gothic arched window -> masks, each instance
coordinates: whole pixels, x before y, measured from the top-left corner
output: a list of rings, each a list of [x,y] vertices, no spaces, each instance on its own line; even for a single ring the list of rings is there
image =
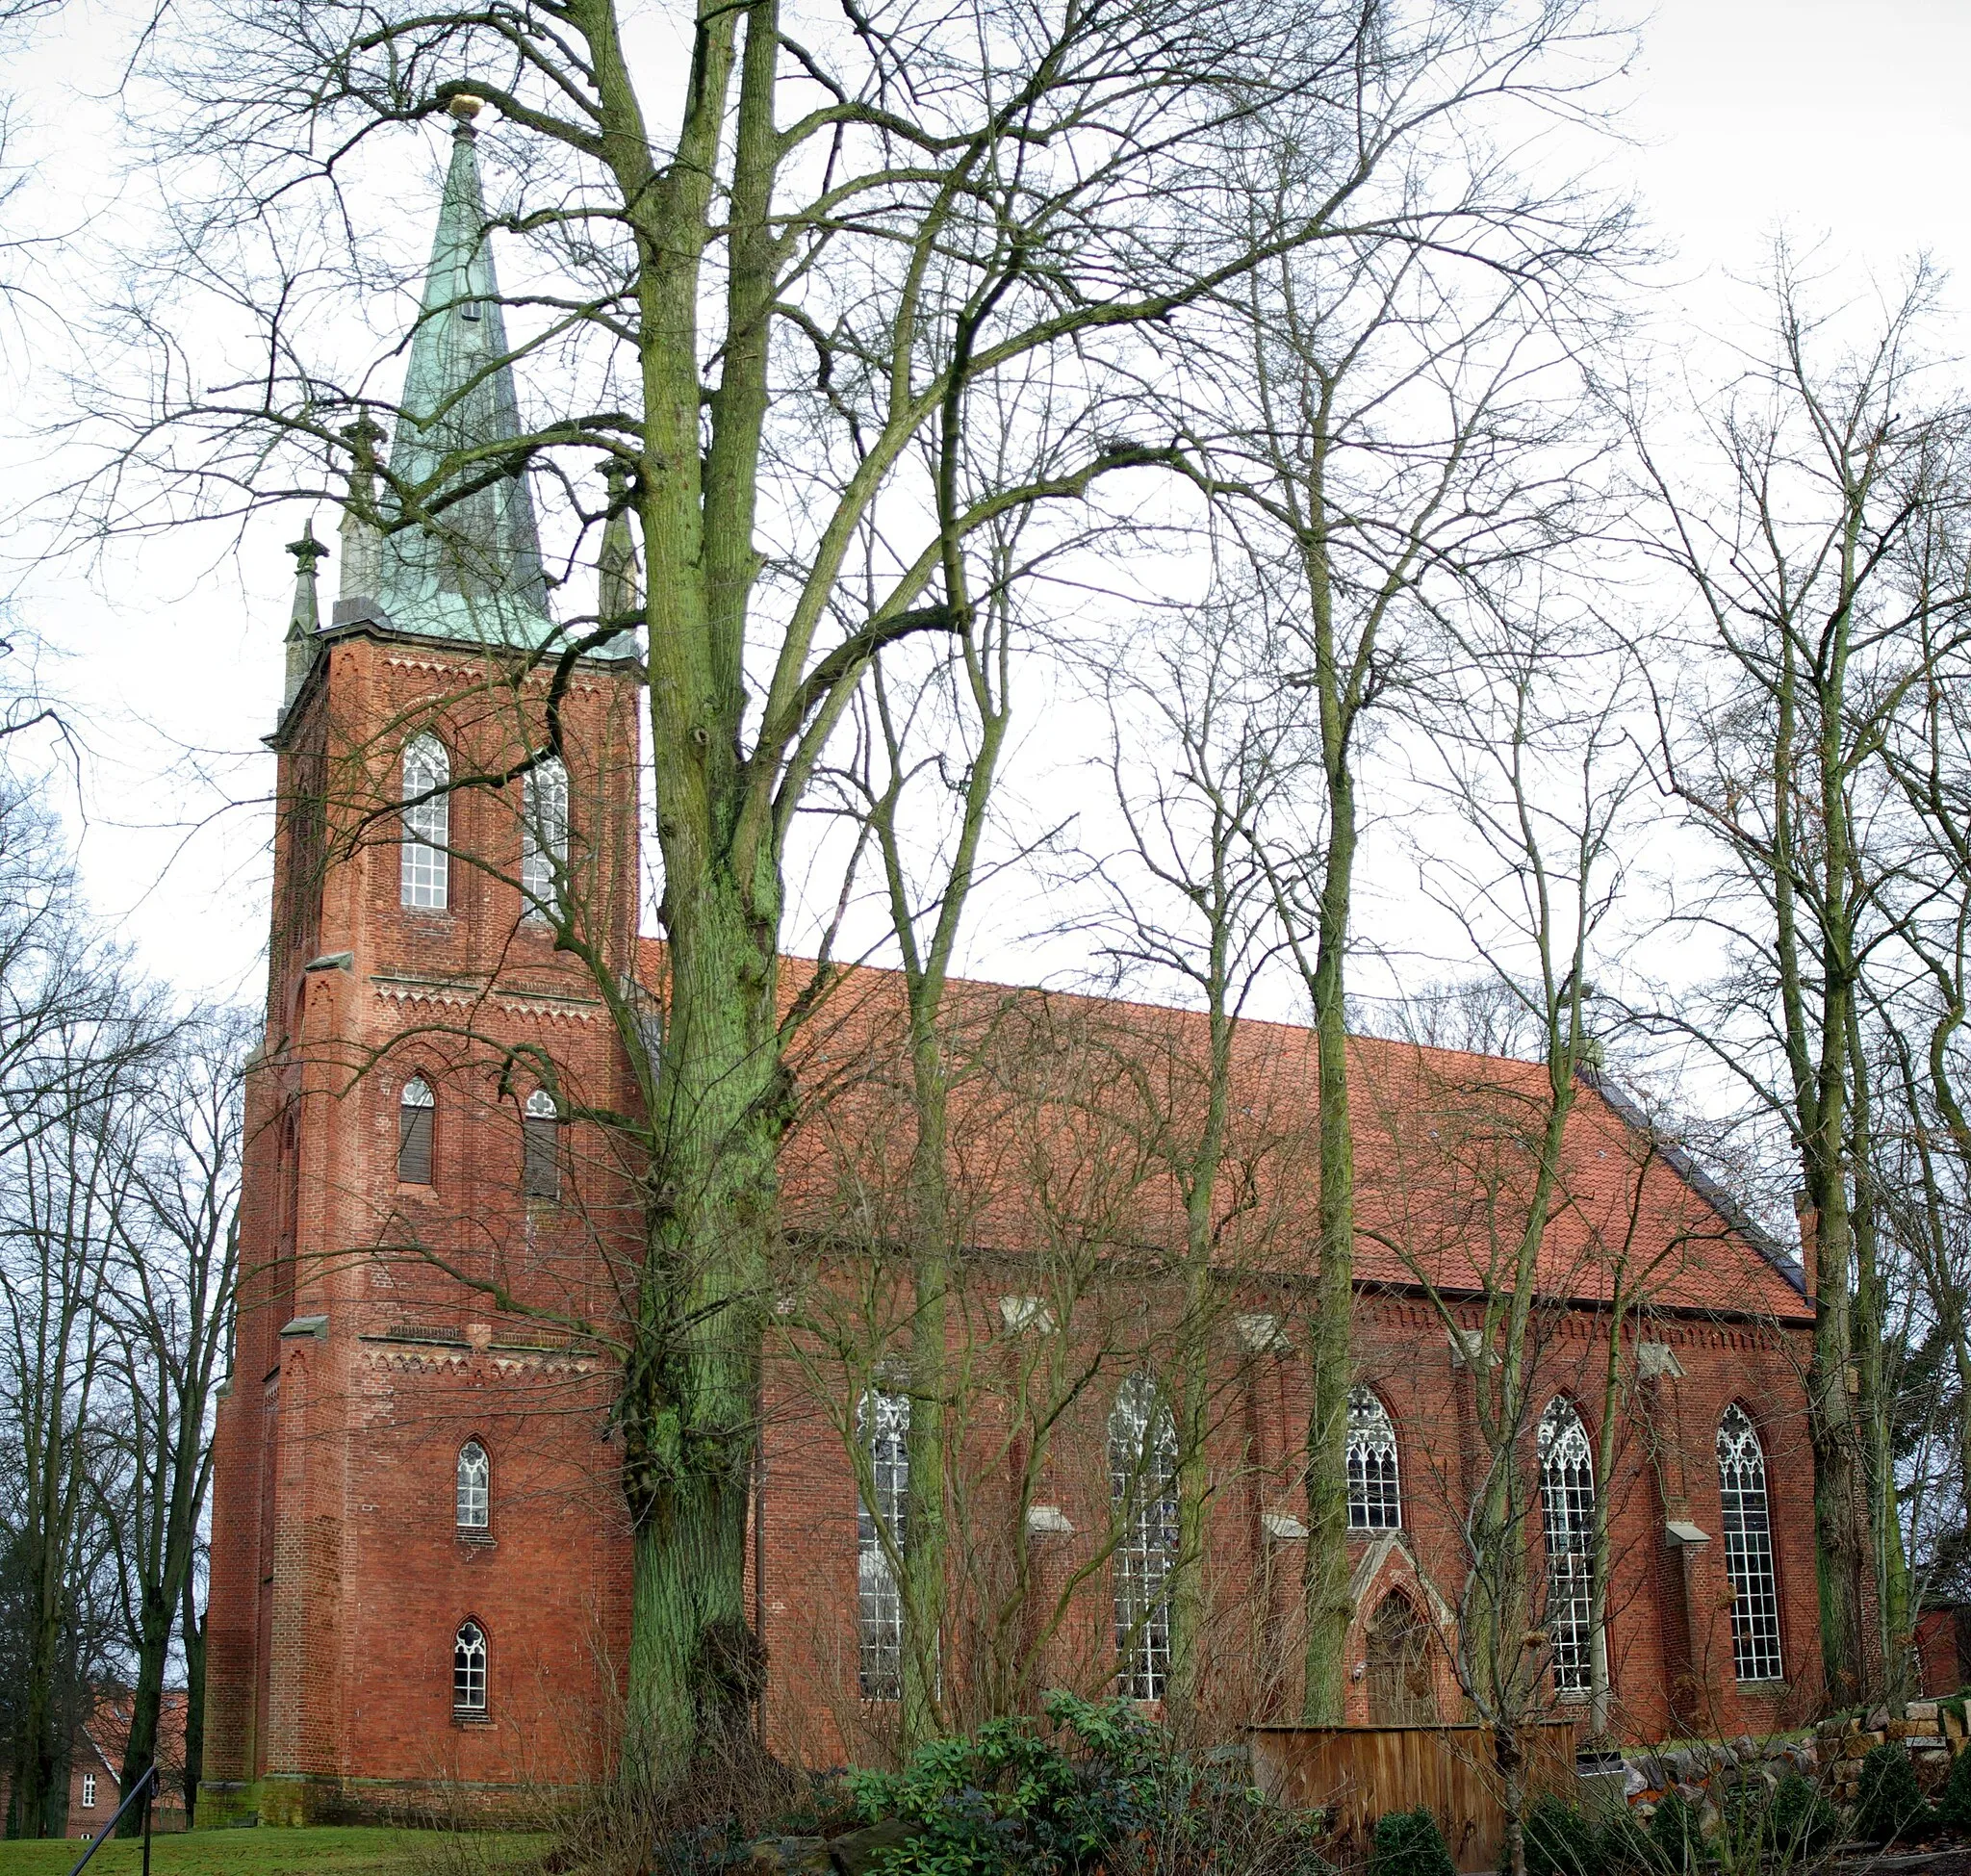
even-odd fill
[[[521,885],[524,898],[523,915],[551,917],[561,910],[560,875],[565,875],[568,855],[569,789],[566,769],[558,759],[550,757],[523,777]]]
[[[1726,1566],[1732,1590],[1731,1622],[1735,1675],[1739,1681],[1768,1681],[1782,1678],[1779,1611],[1763,1452],[1751,1417],[1735,1402],[1725,1413],[1716,1437]]]
[[[1550,1636],[1556,1689],[1563,1693],[1587,1693],[1592,1681],[1592,1605],[1595,1488],[1592,1455],[1579,1414],[1564,1398],[1556,1397],[1547,1407],[1538,1427],[1543,1516],[1547,1561],[1547,1626]]]
[[[1355,1530],[1393,1530],[1401,1527],[1400,1493],[1396,1441],[1393,1422],[1378,1396],[1368,1387],[1351,1388],[1347,1400],[1346,1466],[1348,1528]]]
[[[882,1540],[886,1531],[898,1559],[906,1554],[908,1528],[909,1399],[903,1395],[874,1390],[864,1393],[858,1411],[858,1437],[866,1445],[874,1499],[858,1493],[858,1672],[861,1697],[872,1700],[900,1699],[903,1628],[900,1588],[892,1559]]]
[[[397,1159],[398,1183],[429,1186],[432,1182],[432,1149],[435,1102],[431,1088],[421,1078],[415,1077],[405,1083],[400,1092]]]
[[[450,779],[448,758],[443,745],[432,735],[422,734],[406,745],[401,762],[402,841],[400,852],[400,904],[410,908],[444,909],[448,903],[449,796],[443,791]]]
[[[456,1466],[455,1518],[459,1530],[483,1531],[490,1527],[490,1462],[488,1453],[481,1443],[474,1439],[467,1442],[458,1452]]]
[[[1170,1669],[1171,1646],[1168,1580],[1178,1544],[1177,1445],[1173,1420],[1153,1375],[1139,1372],[1125,1379],[1107,1426],[1113,1501],[1121,1534],[1113,1554],[1114,1615],[1119,1691],[1127,1697],[1145,1701],[1163,1698]]]
[[[553,1096],[545,1090],[537,1090],[526,1098],[522,1117],[523,1144],[522,1186],[525,1196],[551,1199],[558,1198],[560,1187],[560,1118]]]
[[[469,1617],[455,1632],[453,1673],[454,1710],[460,1713],[484,1713],[487,1706],[487,1640],[481,1626]]]

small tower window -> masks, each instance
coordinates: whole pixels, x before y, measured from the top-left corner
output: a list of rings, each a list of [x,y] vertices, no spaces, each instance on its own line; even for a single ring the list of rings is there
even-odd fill
[[[484,1531],[489,1528],[490,1508],[490,1460],[484,1446],[475,1439],[467,1441],[457,1455],[455,1506],[456,1526],[461,1531]]]
[[[487,1707],[487,1642],[482,1629],[474,1620],[467,1619],[456,1631],[454,1648],[454,1710],[461,1714],[483,1714]]]
[[[1379,1398],[1370,1388],[1357,1387],[1348,1394],[1345,1457],[1348,1523],[1350,1530],[1395,1530],[1401,1527],[1400,1494],[1396,1440],[1391,1418]]]
[[[428,1186],[432,1183],[432,1146],[435,1101],[431,1089],[422,1078],[414,1078],[405,1084],[400,1094],[397,1161],[398,1183]]]
[[[96,1802],[96,1776],[91,1773],[84,1773],[82,1781],[82,1808],[86,1810],[94,1810]]]
[[[448,795],[443,791],[449,783],[449,763],[444,747],[434,736],[420,735],[406,746],[402,759],[402,837],[400,867],[400,903],[407,908],[445,909],[448,896]]]
[[[522,1181],[524,1196],[552,1200],[560,1195],[560,1120],[554,1098],[544,1090],[537,1090],[525,1101],[522,1121],[523,1137]]]
[[[561,888],[568,861],[569,792],[566,769],[559,760],[549,757],[523,778],[522,878],[523,916],[556,917],[563,908]]]

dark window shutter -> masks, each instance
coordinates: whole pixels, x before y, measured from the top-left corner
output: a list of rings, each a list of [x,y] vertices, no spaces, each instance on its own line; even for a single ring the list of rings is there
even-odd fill
[[[427,1105],[402,1106],[399,1110],[399,1141],[397,1160],[397,1178],[401,1184],[431,1185],[433,1121],[434,1108]]]
[[[525,1196],[550,1199],[558,1198],[560,1182],[559,1152],[559,1122],[555,1118],[528,1116],[523,1118],[523,1192]]]

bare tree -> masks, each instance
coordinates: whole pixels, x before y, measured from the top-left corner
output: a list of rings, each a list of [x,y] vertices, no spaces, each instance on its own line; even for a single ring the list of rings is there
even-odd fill
[[[104,1361],[116,1376],[121,1489],[102,1506],[115,1548],[121,1605],[137,1668],[119,1786],[126,1792],[156,1760],[163,1687],[174,1631],[184,1647],[188,1677],[187,1786],[195,1786],[190,1709],[202,1709],[203,1689],[194,1671],[198,1638],[189,1592],[211,1474],[211,1414],[228,1353],[239,1247],[237,1209],[242,1147],[240,1084],[251,1031],[239,1015],[224,1012],[179,1027],[161,1050],[132,1119],[141,1134],[131,1192],[113,1221],[113,1282],[100,1302],[109,1340]]]
[[[1609,648],[1592,618],[1571,617],[1534,585],[1528,602],[1488,600],[1446,621],[1451,652],[1431,703],[1426,782],[1467,838],[1434,843],[1419,887],[1460,926],[1541,1032],[1541,1083],[1497,1112],[1445,1122],[1444,1178],[1472,1196],[1426,1222],[1420,1242],[1398,1228],[1393,1247],[1431,1298],[1469,1376],[1479,1470],[1462,1515],[1468,1566],[1453,1643],[1460,1685],[1493,1736],[1514,1876],[1523,1873],[1524,1723],[1540,1707],[1556,1639],[1542,1647],[1546,1596],[1528,1580],[1529,1521],[1540,1504],[1529,1484],[1544,1458],[1528,1443],[1559,1436],[1542,1415],[1544,1318],[1580,1287],[1612,1290],[1602,1404],[1614,1403],[1621,1321],[1647,1273],[1630,1269],[1626,1233],[1590,1228],[1582,1269],[1554,1268],[1552,1224],[1569,1208],[1570,1125],[1592,1051],[1589,1015],[1599,950],[1621,886],[1620,840],[1642,775],[1623,720],[1635,702],[1620,650]],[[1591,1596],[1585,1660],[1574,1659],[1600,1737],[1609,1721],[1605,1640],[1608,1527],[1600,1503],[1587,1555],[1563,1558],[1569,1568],[1586,1567]],[[1444,1228],[1461,1234],[1455,1283],[1443,1276]],[[1452,1296],[1475,1272],[1480,1299],[1470,1322]],[[1613,1451],[1612,1420],[1604,1420],[1603,1483]],[[1627,1222],[1632,1229],[1643,1185],[1639,1167]]]
[[[1266,851],[1276,901],[1311,1000],[1321,1058],[1320,1291],[1313,1318],[1316,1385],[1309,1432],[1305,1716],[1336,1723],[1345,1696],[1343,1657],[1349,1617],[1345,1466],[1355,1171],[1345,1062],[1351,911],[1360,840],[1378,805],[1360,791],[1381,715],[1414,678],[1420,630],[1461,582],[1554,547],[1593,518],[1586,460],[1596,452],[1576,354],[1591,342],[1601,294],[1630,249],[1627,211],[1572,180],[1528,184],[1490,137],[1376,178],[1406,200],[1425,238],[1372,227],[1352,241],[1285,253],[1228,287],[1192,417],[1203,478],[1253,566],[1276,627],[1280,681],[1297,688],[1318,752],[1296,831],[1269,830]],[[1270,227],[1301,191],[1308,153],[1289,146],[1251,170],[1256,223]],[[1525,21],[1520,56],[1537,60],[1571,44],[1586,15],[1564,7]],[[1588,86],[1506,90],[1533,118],[1589,114],[1594,90]]]
[[[1114,1072],[1137,1083],[1151,1152],[1173,1184],[1182,1213],[1182,1243],[1170,1247],[1170,1277],[1179,1299],[1169,1342],[1176,1440],[1177,1546],[1169,1591],[1172,1666],[1166,1703],[1183,1722],[1193,1722],[1204,1678],[1207,1522],[1227,1482],[1213,1455],[1224,1378],[1220,1347],[1238,1293],[1241,1218],[1262,1205],[1251,1156],[1266,1145],[1235,1116],[1235,1054],[1241,1017],[1279,944],[1261,845],[1272,815],[1310,758],[1293,707],[1281,698],[1274,649],[1250,623],[1247,595],[1220,593],[1172,623],[1157,619],[1105,658],[1111,726],[1110,779],[1130,843],[1101,868],[1111,891],[1104,947],[1121,976],[1168,985],[1203,1016],[1203,1052],[1166,1063],[1142,1046],[1148,1038],[1120,1037]]]
[[[105,1297],[120,1219],[132,1202],[139,1148],[131,1098],[141,1059],[115,1025],[89,1015],[64,1023],[36,1063],[58,1076],[67,1098],[0,1167],[0,1352],[9,1433],[17,1446],[26,1497],[18,1535],[27,1611],[26,1674],[13,1762],[9,1828],[16,1836],[61,1835],[65,1827],[67,1752],[87,1672],[93,1667],[81,1594],[93,1574],[87,1563],[105,1529],[100,1513],[104,1492],[122,1471],[114,1432],[114,1377]]]
[[[1774,265],[1771,347],[1702,418],[1701,431],[1721,482],[1704,495],[1690,469],[1673,473],[1637,420],[1636,451],[1664,521],[1655,550],[1685,585],[1701,627],[1690,664],[1702,675],[1685,716],[1666,716],[1665,784],[1726,856],[1715,888],[1686,912],[1730,943],[1733,963],[1709,1010],[1694,1019],[1659,1011],[1653,1020],[1707,1049],[1797,1155],[1819,1329],[1810,1385],[1824,1677],[1835,1699],[1873,1689],[1877,1660],[1899,1678],[1907,1632],[1893,1470],[1885,1461],[1884,1272],[1880,1269],[1861,984],[1871,958],[1895,931],[1882,887],[1898,858],[1870,835],[1888,785],[1880,752],[1913,687],[1937,666],[1936,647],[1961,635],[1967,591],[1960,565],[1934,566],[1942,580],[1919,577],[1921,544],[1940,501],[1953,413],[1929,387],[1922,333],[1935,304],[1935,280],[1919,269],[1858,348],[1842,347],[1783,249]],[[1874,1635],[1863,1618],[1863,1583],[1872,1578],[1881,1616]]]

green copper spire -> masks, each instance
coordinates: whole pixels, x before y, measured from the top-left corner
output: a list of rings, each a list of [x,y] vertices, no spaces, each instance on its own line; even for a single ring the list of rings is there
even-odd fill
[[[474,482],[497,465],[483,456],[443,484],[436,480],[447,454],[518,437],[522,431],[475,155],[473,122],[480,101],[460,95],[448,107],[457,120],[450,161],[389,464],[394,485],[412,488],[432,515],[427,525],[387,533],[378,544],[374,599],[394,626],[405,631],[487,643],[539,645],[552,634],[534,514],[524,476],[500,477],[439,508],[448,486]]]

